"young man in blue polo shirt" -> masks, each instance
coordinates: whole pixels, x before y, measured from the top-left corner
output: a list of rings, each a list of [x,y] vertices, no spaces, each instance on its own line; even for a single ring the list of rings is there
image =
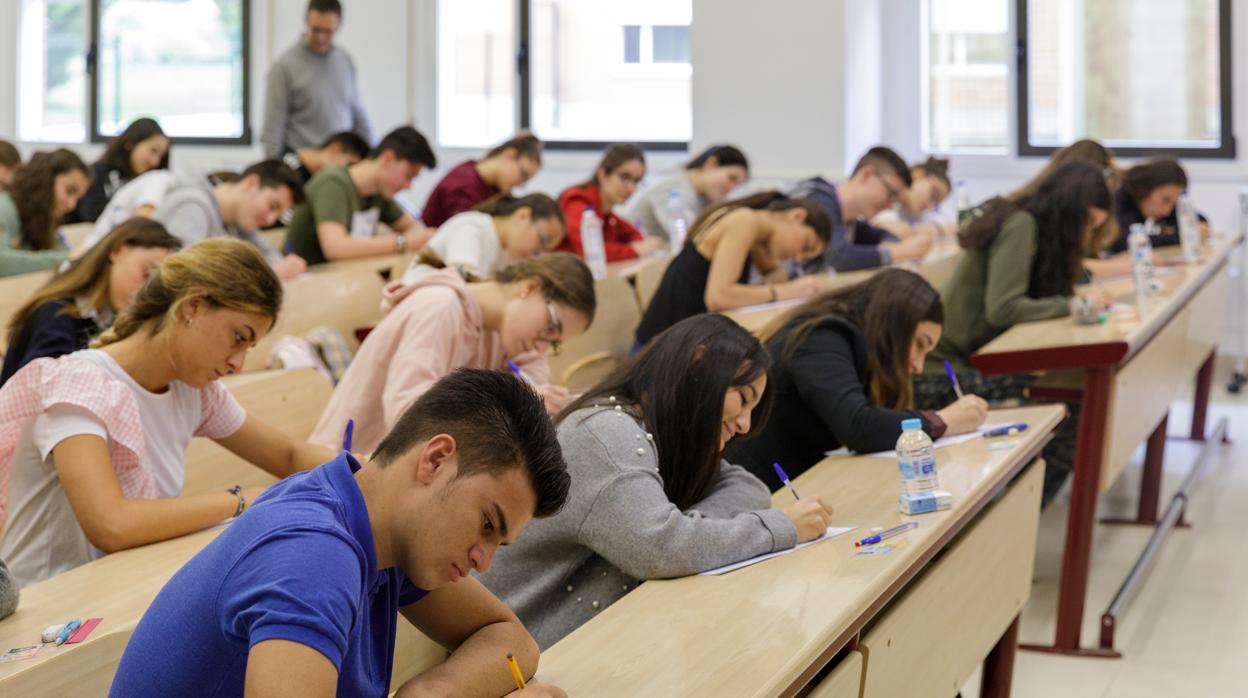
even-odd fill
[[[389,692],[398,613],[451,652],[447,660],[402,685],[399,696],[566,696],[558,687],[535,683],[517,692],[504,657],[513,652],[527,676],[535,672],[539,649],[513,612],[468,573],[487,570],[498,545],[512,542],[532,516],[549,516],[563,506],[570,482],[553,426],[536,394],[524,383],[505,373],[463,369],[444,378],[416,401],[363,466],[346,452],[314,470],[287,478],[269,489],[250,509],[191,560],[162,589],[138,625],[124,653],[110,692],[111,696],[385,696]]]

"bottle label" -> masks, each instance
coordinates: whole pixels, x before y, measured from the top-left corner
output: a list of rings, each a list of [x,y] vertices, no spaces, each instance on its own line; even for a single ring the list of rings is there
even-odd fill
[[[899,460],[899,468],[902,480],[910,480],[934,476],[936,467],[934,455],[922,455],[909,459],[903,458]]]

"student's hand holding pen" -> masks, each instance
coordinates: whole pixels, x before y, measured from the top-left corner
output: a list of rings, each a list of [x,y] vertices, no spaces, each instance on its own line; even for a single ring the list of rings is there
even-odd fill
[[[787,506],[782,510],[785,515],[789,517],[797,529],[798,543],[813,540],[824,534],[831,521],[832,507],[825,505],[819,497],[804,497]]]

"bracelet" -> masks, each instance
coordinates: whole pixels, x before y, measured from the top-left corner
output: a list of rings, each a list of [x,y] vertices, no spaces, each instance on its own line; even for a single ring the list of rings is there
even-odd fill
[[[243,512],[246,506],[246,502],[241,492],[241,486],[236,485],[226,490],[228,492],[235,495],[238,501],[236,510],[230,518],[234,519],[240,516]]]
[[[400,254],[405,253],[407,246],[407,240],[403,234],[395,234],[394,237],[396,252]]]
[[[771,302],[776,302],[778,299],[777,291],[774,284],[767,284],[771,294]]]

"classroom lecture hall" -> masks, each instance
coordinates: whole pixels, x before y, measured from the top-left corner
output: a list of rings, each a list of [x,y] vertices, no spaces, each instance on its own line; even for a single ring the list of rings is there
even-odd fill
[[[377,697],[1233,698],[1248,696],[1248,546],[1248,157],[1236,138],[1248,130],[1248,11],[1233,0],[6,0],[0,4],[0,632],[0,696]]]

